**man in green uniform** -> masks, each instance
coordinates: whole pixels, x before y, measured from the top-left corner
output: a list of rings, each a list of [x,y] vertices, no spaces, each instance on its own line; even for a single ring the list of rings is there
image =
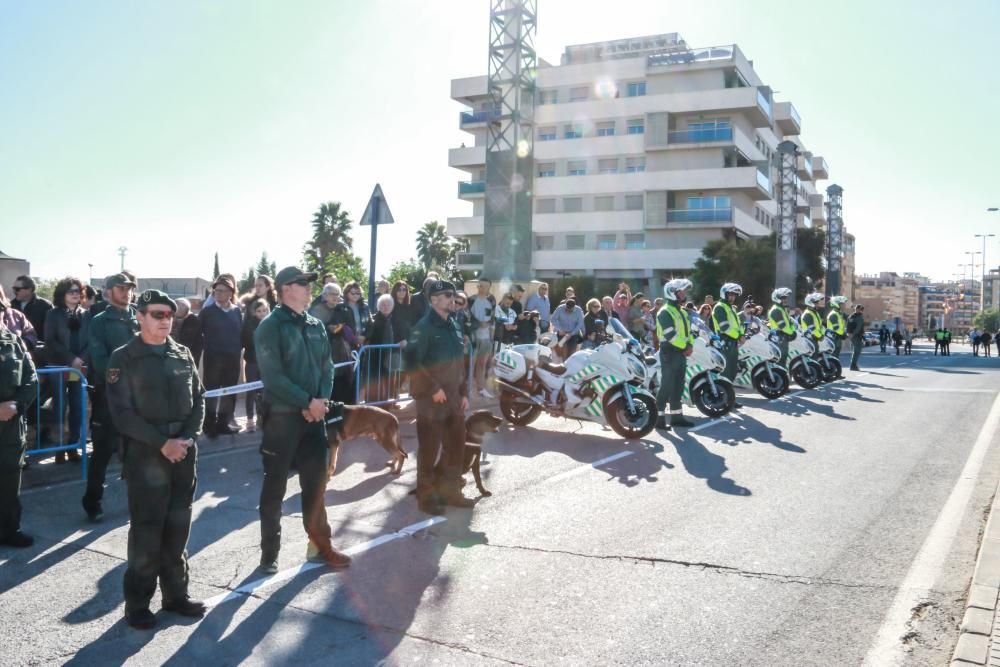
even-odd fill
[[[19,499],[21,479],[21,471],[26,445],[26,418],[29,408],[36,400],[38,381],[34,365],[26,347],[21,338],[8,329],[0,318],[0,545],[23,548],[33,545],[34,539],[20,530],[21,507]]]
[[[466,374],[464,360],[463,334],[460,326],[450,311],[456,288],[448,281],[438,280],[427,286],[431,308],[414,326],[407,345],[407,360],[411,381],[411,394],[416,401],[418,446],[416,495],[419,508],[428,514],[443,515],[443,506],[470,507],[475,503],[463,495],[462,461],[465,439],[464,414],[468,407]]]
[[[830,308],[826,318],[826,326],[834,335],[834,357],[839,361],[843,343],[842,342],[846,337],[846,321],[841,309],[843,304],[847,302],[847,297],[838,295],[830,298]]]
[[[738,374],[739,358],[739,347],[742,343],[745,331],[736,304],[737,299],[742,293],[742,287],[738,284],[729,282],[723,285],[720,290],[720,301],[714,305],[712,312],[712,328],[720,337],[723,343],[722,352],[726,360],[726,366],[722,375],[734,383]],[[737,401],[733,409],[743,407]]]
[[[89,349],[95,387],[93,403],[93,448],[87,472],[87,488],[81,503],[91,522],[100,521],[103,516],[102,502],[106,470],[114,452],[119,448],[120,436],[113,421],[107,400],[105,379],[112,352],[128,343],[140,329],[131,302],[136,283],[124,273],[110,275],[105,281],[105,289],[108,296],[108,305],[103,311],[93,318],[89,326]]]
[[[665,284],[663,290],[665,301],[664,305],[657,314],[657,337],[660,341],[659,351],[661,368],[661,377],[656,399],[659,415],[656,427],[662,430],[670,430],[671,426],[693,426],[693,423],[683,417],[681,404],[686,378],[686,360],[693,352],[693,338],[689,317],[683,306],[686,300],[686,291],[692,287],[691,281],[684,279],[674,279]]]
[[[943,352],[945,356],[950,356],[950,345],[952,338],[952,332],[946,327],[943,331]]]
[[[824,307],[825,301],[825,295],[818,292],[808,294],[805,298],[804,301],[806,307],[800,318],[800,329],[805,336],[813,341],[816,345],[817,355],[818,353],[818,342],[822,339],[825,334],[825,328],[823,318],[820,312]]]
[[[944,343],[945,337],[944,328],[938,327],[934,334],[934,338],[935,346],[934,353],[936,357],[940,348],[941,353],[941,357],[945,355],[945,348]]]
[[[336,570],[350,567],[350,557],[333,548],[324,497],[329,456],[326,418],[334,381],[334,372],[331,348],[324,324],[307,312],[311,299],[311,285],[317,278],[316,273],[306,273],[291,265],[278,272],[274,282],[281,303],[259,325],[254,334],[255,349],[264,390],[261,411],[263,434],[260,450],[263,462],[264,475],[259,504],[261,527],[261,571],[268,574],[276,573],[281,540],[281,511],[290,466],[294,462],[299,474],[303,523],[308,537],[307,560],[323,563]]]
[[[853,348],[850,366],[850,370],[859,371],[858,363],[864,346],[864,328],[865,326],[863,314],[864,309],[863,305],[856,305],[855,309],[855,313],[851,315],[848,321],[848,331],[851,338]]]
[[[792,295],[792,290],[786,287],[779,287],[773,291],[771,295],[773,304],[768,313],[768,324],[771,331],[778,333],[779,339],[778,345],[781,353],[780,364],[787,368],[788,364],[788,357],[789,343],[797,337],[796,326],[789,313],[788,308]]]
[[[127,568],[123,580],[126,622],[134,628],[147,629],[156,625],[149,606],[159,578],[164,610],[196,618],[206,613],[204,603],[188,598],[188,568],[186,552],[196,480],[197,440],[204,416],[204,392],[191,351],[169,338],[177,303],[158,290],[145,290],[137,301],[140,334],[112,353],[105,376],[107,401],[115,424],[124,441],[124,464],[128,495],[129,524]]]

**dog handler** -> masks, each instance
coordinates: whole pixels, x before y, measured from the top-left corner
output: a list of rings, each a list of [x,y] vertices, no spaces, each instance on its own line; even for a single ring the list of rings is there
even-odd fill
[[[20,337],[10,330],[0,320],[0,368],[4,371],[0,375],[0,545],[24,548],[33,545],[34,539],[20,531],[21,507],[19,500],[21,481],[21,469],[26,446],[26,419],[29,407],[35,402],[38,383],[35,368],[28,351]]]
[[[177,304],[160,290],[145,290],[137,301],[140,334],[112,353],[105,376],[108,403],[117,429],[125,442],[124,465],[130,523],[128,536],[127,565],[123,581],[126,622],[136,629],[150,629],[156,624],[149,606],[159,578],[163,609],[190,617],[205,615],[204,603],[188,598],[188,568],[186,552],[196,480],[196,442],[204,416],[204,392],[191,351],[169,337]]]
[[[462,495],[462,458],[465,438],[464,413],[468,406],[462,330],[450,312],[455,293],[454,284],[440,279],[429,286],[431,309],[414,326],[407,347],[411,372],[411,393],[416,400],[418,445],[416,494],[419,508],[428,514],[439,515],[443,513],[443,505],[470,507],[475,503]]]
[[[276,574],[281,537],[281,509],[290,465],[294,460],[299,475],[304,528],[310,540],[306,559],[325,563],[335,570],[348,568],[351,558],[333,548],[324,499],[329,451],[326,428],[327,402],[333,389],[334,371],[329,340],[324,325],[307,312],[312,297],[310,285],[317,279],[316,273],[305,273],[293,265],[279,271],[274,282],[281,303],[259,325],[254,335],[259,369],[264,388],[261,416],[263,435],[260,450],[263,459],[264,477],[259,504],[261,524],[261,572]]]

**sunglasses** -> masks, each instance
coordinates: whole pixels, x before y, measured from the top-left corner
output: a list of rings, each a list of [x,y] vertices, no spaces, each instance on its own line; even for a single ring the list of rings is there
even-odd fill
[[[154,320],[161,321],[167,319],[174,319],[174,311],[146,311],[146,315],[153,318]]]
[[[82,293],[80,289],[72,288],[74,289],[71,289],[67,290],[66,294],[78,294]]]
[[[446,291],[444,292],[440,292],[436,295],[441,296],[443,296],[447,298],[453,298],[455,297],[455,293],[451,291]]]
[[[463,306],[467,303],[465,302],[467,301],[463,300],[456,299],[455,302],[456,305]]]
[[[12,289],[15,291],[23,290],[28,288],[24,286],[14,285],[13,284]]]

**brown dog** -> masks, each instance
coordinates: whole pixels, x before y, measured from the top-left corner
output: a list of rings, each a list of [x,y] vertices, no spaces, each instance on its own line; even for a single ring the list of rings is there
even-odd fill
[[[407,455],[400,443],[398,419],[391,413],[375,406],[357,405],[343,405],[343,425],[339,427],[334,418],[328,420],[327,434],[330,451],[328,470],[328,481],[335,472],[339,447],[342,442],[366,436],[374,438],[392,458],[386,464],[393,474],[399,474]]]
[[[482,496],[492,496],[491,492],[485,489],[482,482],[480,469],[483,438],[486,433],[498,432],[503,420],[495,416],[488,409],[474,411],[466,420],[466,442],[463,453],[463,474],[472,471],[477,488]]]

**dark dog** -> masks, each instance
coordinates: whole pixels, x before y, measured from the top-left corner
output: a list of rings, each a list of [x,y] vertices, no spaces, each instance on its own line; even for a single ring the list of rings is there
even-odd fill
[[[399,474],[407,455],[401,446],[399,434],[399,423],[397,418],[387,411],[377,407],[360,405],[356,406],[342,405],[343,424],[328,419],[327,437],[330,449],[330,458],[328,468],[328,481],[333,475],[336,468],[339,446],[342,442],[366,436],[374,438],[385,451],[392,457],[386,464],[393,474]]]
[[[491,492],[485,489],[482,483],[480,467],[481,463],[483,438],[486,433],[497,432],[503,420],[495,416],[487,409],[474,411],[466,420],[466,442],[463,454],[463,474],[471,471],[474,477],[477,488],[482,496],[492,496]]]

